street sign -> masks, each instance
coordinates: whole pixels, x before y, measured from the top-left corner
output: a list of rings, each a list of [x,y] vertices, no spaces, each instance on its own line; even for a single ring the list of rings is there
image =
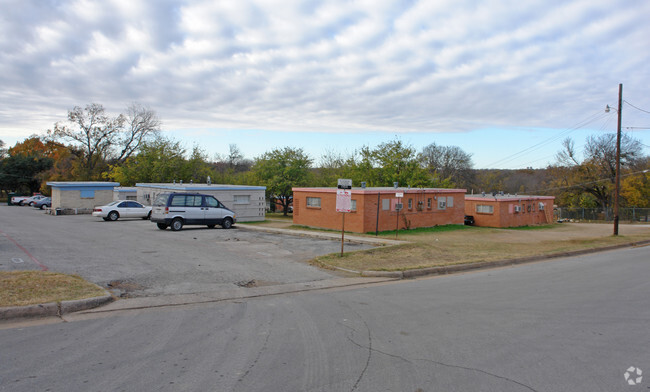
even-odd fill
[[[338,179],[338,189],[351,189],[352,187],[352,180],[350,179]]]
[[[398,192],[395,194],[397,198],[401,198],[404,197],[404,193],[402,192]]]
[[[337,189],[336,204],[336,212],[351,212],[351,191],[346,189]]]

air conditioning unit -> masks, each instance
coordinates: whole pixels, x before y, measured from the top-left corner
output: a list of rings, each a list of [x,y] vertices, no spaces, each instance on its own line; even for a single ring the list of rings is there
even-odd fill
[[[540,202],[538,206],[539,211],[543,211],[545,207],[543,203]]]
[[[514,208],[514,212],[519,212],[521,211],[521,207],[519,205],[515,205]]]

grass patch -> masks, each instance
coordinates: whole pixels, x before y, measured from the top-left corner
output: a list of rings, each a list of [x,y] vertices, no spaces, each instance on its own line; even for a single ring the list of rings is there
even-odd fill
[[[533,256],[555,254],[564,252],[596,248],[650,239],[650,230],[627,235],[611,236],[607,227],[605,232],[595,232],[587,227],[577,223],[575,226],[561,225],[542,226],[539,230],[528,229],[518,230],[458,226],[458,229],[439,227],[429,231],[425,230],[400,231],[398,239],[410,242],[408,244],[351,252],[342,257],[337,254],[326,255],[312,260],[315,265],[335,267],[359,271],[399,271],[411,269],[484,262]]]
[[[445,232],[462,230],[473,229],[478,229],[463,225],[457,225],[451,224],[449,225],[445,225],[430,227],[426,227],[410,229],[403,229],[399,230],[399,233],[404,234],[423,234]],[[378,235],[385,236],[394,236],[397,232],[395,229],[390,231],[382,231],[378,233]],[[375,232],[369,232],[365,234],[371,235],[375,235]]]
[[[106,295],[105,291],[96,285],[88,282],[76,275],[69,275],[57,273],[38,271],[0,271],[0,306],[20,306],[89,298]]]

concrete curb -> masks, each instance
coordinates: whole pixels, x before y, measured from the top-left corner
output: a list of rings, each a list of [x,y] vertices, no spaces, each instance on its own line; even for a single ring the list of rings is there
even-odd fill
[[[79,311],[86,310],[101,306],[113,301],[114,297],[107,293],[103,296],[84,299],[54,302],[43,304],[9,307],[0,307],[0,321],[6,320],[26,318],[49,317],[54,317]]]
[[[290,235],[301,237],[309,237],[337,241],[341,241],[341,234],[333,232],[323,232],[302,230],[298,230],[247,225],[237,225],[238,229],[271,233]],[[345,233],[345,242],[367,244],[377,246],[389,246],[409,243],[406,241],[358,236],[357,235]]]
[[[547,255],[534,256],[494,261],[436,267],[416,269],[400,271],[356,271],[360,276],[367,277],[389,277],[405,279],[431,275],[442,275],[473,270],[486,269],[528,263],[564,257],[569,257],[582,255],[638,246],[644,246],[650,244],[650,239],[641,241],[623,244],[612,245],[604,247],[556,253]]]

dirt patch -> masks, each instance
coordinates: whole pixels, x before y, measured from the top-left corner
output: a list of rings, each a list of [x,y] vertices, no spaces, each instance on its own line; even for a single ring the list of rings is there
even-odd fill
[[[147,288],[138,283],[130,281],[122,280],[115,280],[106,284],[107,289],[113,293],[113,295],[120,297],[125,298],[131,297],[133,292],[143,290]]]
[[[249,288],[267,286],[271,286],[279,284],[280,283],[261,280],[252,279],[254,280],[234,282],[236,283],[234,284],[240,287],[247,288]]]

